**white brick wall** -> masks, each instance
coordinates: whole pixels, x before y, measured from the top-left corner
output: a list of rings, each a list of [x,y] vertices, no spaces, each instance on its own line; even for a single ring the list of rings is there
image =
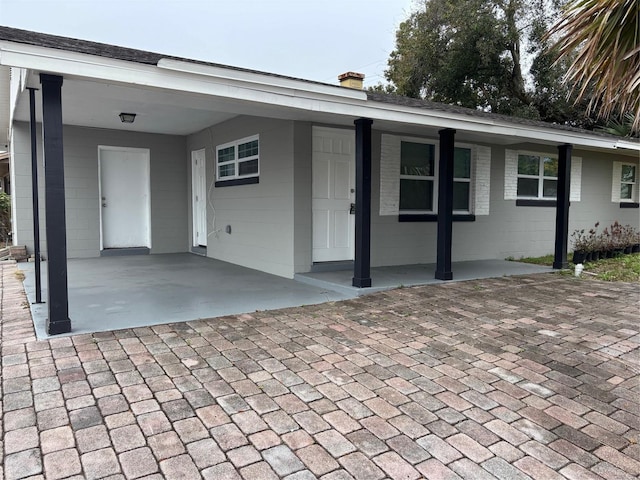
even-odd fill
[[[400,183],[400,167],[401,141],[399,137],[390,135],[383,134],[381,142],[380,186],[380,206],[379,213],[381,216],[390,215],[398,215],[399,211]]]
[[[518,166],[517,157],[517,151],[505,149],[505,171],[504,194],[504,200],[517,200],[517,170]]]
[[[582,157],[572,157],[571,164],[570,192],[570,201],[574,202],[578,202],[581,200],[582,162]]]
[[[474,205],[472,211],[475,215],[489,215],[490,211],[490,187],[491,165],[491,148],[486,146],[475,146],[473,150],[475,157],[473,178],[475,195],[474,196]]]

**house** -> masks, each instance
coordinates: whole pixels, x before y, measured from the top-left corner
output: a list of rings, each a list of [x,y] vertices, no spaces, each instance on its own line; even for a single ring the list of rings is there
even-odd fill
[[[353,286],[365,288],[372,284],[370,266],[437,263],[436,278],[453,279],[452,261],[528,256],[555,252],[554,268],[567,266],[568,231],[617,221],[638,227],[639,142],[561,126],[360,90],[361,76],[350,72],[342,76],[345,87],[0,26],[0,68],[9,79],[7,116],[10,127],[11,183],[14,194],[13,241],[33,251],[32,161],[37,157],[44,253],[49,261],[49,332],[65,332],[70,328],[66,306],[66,259],[126,253],[150,254],[197,251],[214,258],[285,277],[312,270],[315,265],[353,261]]]

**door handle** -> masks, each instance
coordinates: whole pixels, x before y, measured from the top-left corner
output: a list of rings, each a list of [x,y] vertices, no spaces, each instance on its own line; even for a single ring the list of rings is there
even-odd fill
[[[353,215],[356,213],[356,205],[355,203],[351,203],[349,212],[352,216]]]

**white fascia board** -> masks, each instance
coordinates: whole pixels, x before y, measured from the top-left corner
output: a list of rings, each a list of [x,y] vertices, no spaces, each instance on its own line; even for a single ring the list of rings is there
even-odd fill
[[[601,148],[612,150],[620,148],[640,151],[640,144],[632,142],[595,136],[549,128],[520,125],[498,120],[407,106],[367,101],[365,92],[315,84],[248,72],[235,71],[166,59],[161,59],[162,67],[54,49],[2,41],[0,45],[0,64],[69,76],[82,77],[93,80],[164,89],[219,97],[305,111],[318,112],[353,118],[362,118],[439,128],[449,128],[498,136],[517,137],[523,141],[543,141],[557,144],[568,143],[576,146]],[[201,73],[196,67],[206,67]]]

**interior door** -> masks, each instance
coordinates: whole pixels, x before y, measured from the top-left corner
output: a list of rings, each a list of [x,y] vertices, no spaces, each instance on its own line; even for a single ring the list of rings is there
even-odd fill
[[[111,147],[99,147],[99,154],[100,196],[101,204],[101,241],[103,249],[142,247],[151,247],[150,228],[150,176],[149,151],[145,149],[134,149]]]
[[[205,149],[191,152],[192,164],[192,220],[193,230],[192,234],[193,242],[193,246],[207,246],[207,235],[206,184],[206,164]]]
[[[312,256],[313,262],[354,260],[354,241],[355,219],[351,206],[355,199],[355,135],[354,131],[313,127],[312,179],[313,251]]]

